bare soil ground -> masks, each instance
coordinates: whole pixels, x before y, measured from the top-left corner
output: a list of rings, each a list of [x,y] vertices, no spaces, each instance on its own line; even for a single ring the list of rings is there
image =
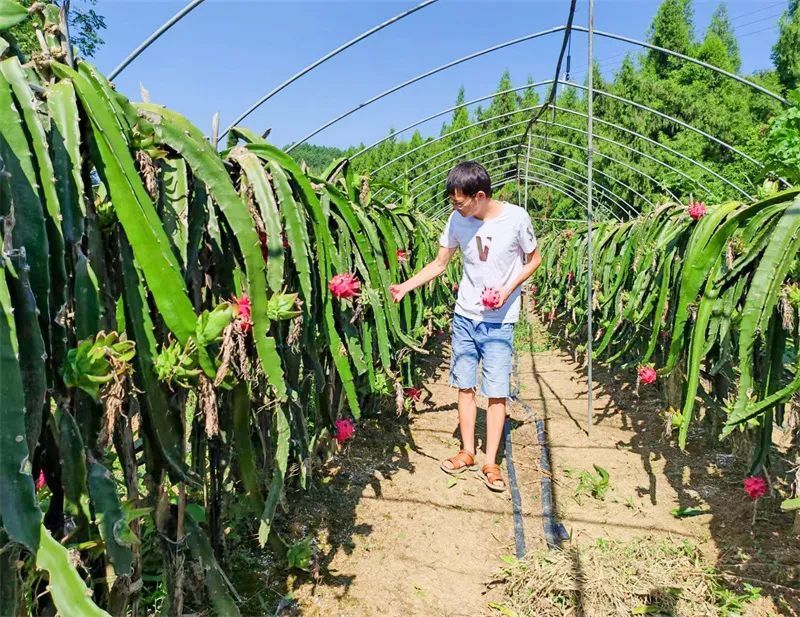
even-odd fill
[[[496,615],[489,603],[503,598],[502,561],[515,553],[513,511],[510,493],[494,494],[487,490],[475,474],[468,472],[455,483],[438,468],[441,459],[459,450],[454,391],[447,384],[447,362],[442,362],[427,384],[424,398],[410,418],[379,418],[359,423],[356,438],[330,465],[308,493],[290,496],[292,520],[283,525],[290,534],[315,536],[321,554],[313,573],[292,578],[281,591],[295,598],[294,615],[358,617]],[[779,512],[774,498],[763,499],[752,527],[753,505],[742,492],[742,459],[730,455],[724,447],[695,435],[687,452],[679,452],[664,435],[663,406],[655,387],[634,393],[630,375],[613,375],[601,369],[595,372],[593,421],[587,419],[587,384],[581,367],[562,351],[519,354],[520,396],[547,425],[556,510],[573,543],[653,537],[654,541],[693,542],[733,588],[746,582],[762,588],[763,614],[797,615],[800,598],[800,542],[789,534],[792,516]],[[519,404],[511,408],[513,459],[518,478],[527,548],[530,552],[544,547],[540,495],[539,449],[535,425]],[[581,471],[592,471],[597,464],[610,474],[610,487],[603,500],[576,494]],[[681,520],[671,513],[677,507],[696,507],[708,513]],[[478,435],[485,433],[480,410]]]

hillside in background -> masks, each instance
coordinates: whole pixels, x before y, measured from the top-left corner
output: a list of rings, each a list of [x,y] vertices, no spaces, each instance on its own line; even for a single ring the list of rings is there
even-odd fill
[[[312,174],[318,174],[325,170],[331,162],[344,156],[344,151],[334,147],[325,146],[303,143],[298,146],[289,153],[298,163],[304,161],[308,166]],[[291,147],[288,144],[284,149]]]

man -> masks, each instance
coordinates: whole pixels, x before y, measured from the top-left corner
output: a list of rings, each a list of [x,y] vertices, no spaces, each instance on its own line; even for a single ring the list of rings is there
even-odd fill
[[[394,302],[400,302],[406,294],[442,275],[456,249],[462,250],[463,268],[452,326],[452,348],[450,383],[458,388],[458,413],[462,447],[458,454],[441,462],[441,468],[449,475],[475,468],[475,436],[477,372],[481,362],[481,394],[488,399],[486,449],[486,460],[481,472],[487,487],[495,491],[505,491],[505,482],[496,461],[506,415],[506,400],[509,396],[514,327],[520,312],[520,287],[535,271],[542,262],[529,214],[518,206],[492,199],[491,181],[485,168],[477,162],[469,161],[456,165],[447,176],[446,188],[453,210],[440,238],[440,249],[435,259],[407,281],[390,287]],[[498,294],[483,294],[487,288],[497,290]]]

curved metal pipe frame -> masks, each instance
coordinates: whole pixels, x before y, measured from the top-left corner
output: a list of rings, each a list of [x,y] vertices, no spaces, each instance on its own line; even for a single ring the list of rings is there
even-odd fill
[[[548,163],[548,161],[535,157],[531,157],[538,162],[531,165],[531,166],[552,171],[556,175],[564,177],[573,183],[576,179],[579,184],[585,182],[584,176],[577,172],[557,164],[543,165],[539,163]],[[626,201],[613,191],[604,185],[598,184],[598,188],[602,190],[604,195],[609,202],[617,207],[627,216],[631,216],[635,217],[640,214],[635,207]],[[506,165],[510,161],[514,161],[516,157],[507,155],[496,159],[492,161],[495,170],[507,171]],[[436,192],[417,206],[425,213],[424,206],[436,199]],[[516,144],[512,146],[495,151],[495,153],[516,148]],[[427,190],[433,187],[429,186]],[[555,170],[562,170],[561,172]]]
[[[385,28],[438,1],[439,0],[426,0],[416,6],[395,16],[368,30],[321,57],[292,76],[262,97],[234,120],[217,139],[217,143],[233,128],[248,117],[252,113],[274,96],[305,75],[347,49]]]
[[[573,182],[573,178],[563,173],[558,172],[549,168],[540,167],[538,172],[531,172],[547,180],[558,184],[563,188],[568,189],[575,196],[580,198],[579,203],[585,202],[587,198],[587,194],[579,190]],[[603,193],[603,197],[608,201],[608,205],[602,203],[599,198],[594,197],[593,202],[599,206],[604,208],[606,212],[618,220],[623,220],[610,206],[616,205],[607,194]],[[498,165],[491,166],[487,171],[490,174],[506,173],[514,170],[506,165],[514,157],[508,157],[505,162]],[[437,207],[435,204],[426,208],[423,207],[436,198],[435,194],[424,202],[418,205],[422,212],[429,214],[436,211]],[[449,203],[442,206],[445,209],[450,208]]]
[[[484,148],[512,139],[521,135],[513,135],[495,141],[488,144],[484,144],[436,166],[428,170],[413,179],[409,187],[411,193],[418,188],[420,180],[429,175],[437,169],[450,164],[468,155],[478,152]],[[652,206],[656,206],[653,202],[626,183],[600,170],[595,171],[621,185]],[[494,150],[485,155],[490,157],[518,146],[515,145],[505,148]],[[564,159],[577,164],[584,166],[586,162],[566,156],[560,155]],[[553,155],[552,151],[540,148],[534,146],[530,146],[531,149]],[[637,217],[640,213],[627,202],[623,200],[633,211]],[[426,180],[422,186],[430,187],[430,180]],[[536,160],[548,162],[545,158],[536,157]],[[562,166],[553,163],[554,168]]]
[[[621,131],[635,136],[640,139],[644,140],[652,145],[658,146],[676,156],[694,164],[751,200],[753,198],[746,191],[723,176],[709,168],[702,163],[693,159],[666,145],[656,141],[637,132],[617,124],[595,117],[594,121],[617,129]],[[554,105],[552,107],[556,110],[577,115],[584,118],[588,118],[588,114]]]
[[[746,191],[703,164],[669,147],[639,133],[615,123],[596,118],[597,122],[609,126],[645,141],[697,166],[736,190],[749,199],[753,199]],[[376,173],[390,164],[394,163],[417,150],[431,145],[453,134],[490,121],[499,118],[538,108],[542,106],[529,107],[484,119],[428,141],[388,162],[374,171]],[[710,194],[710,189],[698,180],[682,172],[676,168],[661,161],[670,168],[700,186]],[[588,119],[588,115],[578,111],[552,104],[553,109]],[[541,120],[540,123],[572,129],[587,134],[586,131],[552,122]],[[595,133],[596,138],[608,141],[605,137]],[[647,156],[645,153],[638,152],[642,155]]]
[[[566,26],[559,26],[516,38],[462,57],[423,73],[384,91],[363,102],[324,124],[293,144],[287,151],[288,152],[329,127],[356,112],[391,94],[426,78],[450,68],[496,51],[538,38],[566,30]]]
[[[563,25],[521,37],[478,51],[445,64],[416,76],[381,93],[354,107],[337,117],[329,121],[294,144],[288,151],[357,111],[391,94],[419,81],[444,70],[490,53],[531,40],[566,30],[567,26]],[[651,49],[688,61],[742,83],[787,105],[789,101],[761,86],[721,68],[691,57],[635,39],[612,33],[594,30],[594,34]],[[589,29],[579,26],[572,26],[572,30],[588,33]]]
[[[467,101],[461,105],[451,107],[406,126],[358,151],[349,158],[353,160],[381,144],[409,130],[436,118],[447,114],[464,107],[500,96],[550,84],[554,80],[545,80],[509,89]],[[764,164],[724,141],[679,119],[629,99],[600,90],[594,89],[595,94],[608,97],[624,104],[629,105],[658,116],[692,131],[706,138],[762,168]],[[586,86],[581,85],[574,82],[559,79],[558,83],[567,86],[587,90]]]
[[[494,120],[539,108],[541,105],[528,108],[522,108],[513,112],[509,112],[483,119],[435,138],[407,151],[374,170],[372,174],[376,174],[388,166],[399,161],[413,153],[451,136],[469,129]],[[680,175],[703,189],[707,194],[711,194],[711,190],[703,183],[675,167],[653,156],[610,138],[595,133],[597,139],[610,143],[653,161],[662,166]],[[482,138],[485,134],[477,137],[468,139],[461,143],[436,154],[396,177],[393,182],[397,181],[403,175],[437,156],[471,141]],[[555,126],[587,135],[586,131],[575,127],[545,120],[539,120],[540,124]],[[525,121],[505,125],[489,133],[495,132],[501,128],[507,128],[521,124]]]
[[[108,76],[108,80],[111,81],[117,76],[142,53],[168,30],[205,0],[192,0],[156,30],[135,49],[115,68],[111,72]]]
[[[433,177],[426,180],[420,185],[419,180],[434,170],[432,168],[413,180],[414,184],[409,185],[409,194],[426,192],[439,182],[443,182],[441,178]],[[613,195],[620,208],[628,215],[638,216],[640,213],[635,207],[609,188],[602,185],[598,186]],[[537,161],[550,164],[554,168],[561,169],[575,175],[579,180],[583,180],[582,176],[576,172],[541,157],[530,157]],[[465,157],[486,148],[519,136],[514,135],[488,144],[484,144],[470,151],[462,153]],[[485,157],[493,157],[499,154],[517,148],[516,144],[506,147],[493,150],[487,153]],[[651,205],[655,205],[626,184],[607,174],[604,174],[632,191]],[[437,167],[448,166],[460,159],[462,154],[441,164]],[[498,157],[491,162],[495,163],[508,160],[515,157]],[[584,166],[584,162],[568,157],[563,157],[568,160]],[[540,148],[535,149],[551,154],[551,152]]]
[[[518,182],[519,180],[530,181],[557,191],[566,197],[573,200],[577,204],[585,208],[586,199],[586,195],[573,192],[570,187],[564,185],[549,176],[539,176],[535,174],[526,175],[524,176],[505,179],[497,183],[493,188],[497,190],[511,182]],[[594,203],[608,215],[609,215],[621,223],[622,219],[595,198]],[[447,204],[436,210],[431,210],[431,217],[438,218],[453,208]],[[497,172],[496,168],[493,172]]]
[[[642,41],[621,35],[613,33],[597,30],[593,30],[594,35],[616,40],[627,43],[654,50],[670,55],[703,67],[735,80],[775,99],[785,105],[790,103],[784,98],[766,88],[759,85],[740,76],[695,58],[661,47]],[[573,26],[572,30],[585,33],[589,33],[589,29],[582,26]]]
[[[734,146],[690,124],[663,112],[618,95],[594,88],[593,89],[594,94],[606,97],[660,117],[670,122],[674,123],[698,134],[724,148],[742,157],[757,166],[763,168],[764,164],[738,149]],[[559,79],[557,83],[571,87],[577,88],[585,92],[588,91],[588,87],[578,83]]]
[[[595,150],[595,155],[611,161],[616,164],[623,166],[634,172],[639,174],[651,181],[656,186],[665,191],[676,202],[680,201],[674,193],[660,181],[641,170],[612,156],[604,154]],[[533,133],[528,135],[546,141],[550,141],[562,145],[578,149],[585,153],[586,148],[573,143],[557,139],[551,136],[545,136]]]
[[[567,182],[572,183],[568,186],[580,186],[585,179],[578,174],[560,166],[556,168],[564,171],[558,171],[549,166],[543,165],[537,162],[529,163],[527,169],[534,168],[540,171],[552,172],[554,177],[562,178]],[[620,204],[620,198],[614,193],[605,187],[601,186],[603,196],[607,201],[610,206],[616,206],[626,217],[630,216],[631,212]],[[425,214],[436,208],[437,193],[436,192],[418,205],[418,206]],[[494,162],[500,164],[492,167],[493,171],[492,173],[497,171],[506,172],[515,168],[507,166],[509,162],[514,160],[514,156],[507,156]],[[433,202],[431,206],[425,207]],[[582,182],[575,182],[576,179]],[[632,205],[627,207],[632,209]],[[578,189],[574,189],[576,193]]]

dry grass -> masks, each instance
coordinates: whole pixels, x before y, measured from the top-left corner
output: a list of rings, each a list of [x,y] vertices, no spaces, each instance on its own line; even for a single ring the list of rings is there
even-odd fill
[[[506,587],[504,602],[493,606],[500,614],[512,617],[603,617],[641,615],[661,615],[675,617],[712,617],[737,614],[749,598],[721,591],[711,569],[702,560],[697,550],[688,543],[676,544],[650,538],[623,542],[600,541],[593,545],[571,545],[559,551],[535,553],[505,569]]]

